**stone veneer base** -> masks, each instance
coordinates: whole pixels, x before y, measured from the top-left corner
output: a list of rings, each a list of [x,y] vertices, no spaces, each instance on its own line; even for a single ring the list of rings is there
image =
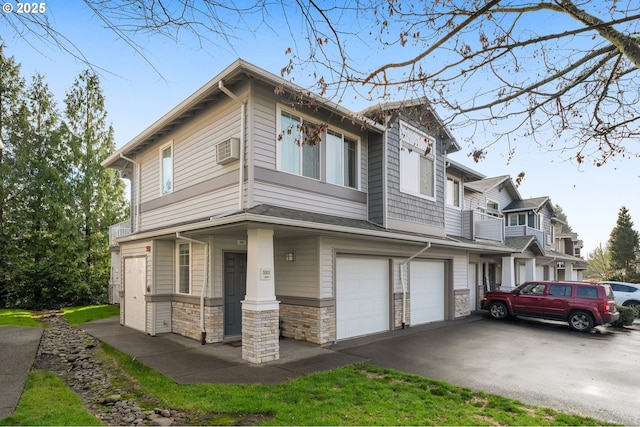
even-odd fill
[[[192,304],[174,301],[172,304],[172,332],[184,336],[200,341],[201,337],[200,322],[200,306],[196,304]],[[205,306],[204,309],[205,330],[207,334],[205,339],[206,343],[222,342],[224,337],[224,328],[222,306]]]
[[[279,356],[279,309],[271,310],[256,311],[243,308],[242,329],[242,359],[257,364],[278,360]]]

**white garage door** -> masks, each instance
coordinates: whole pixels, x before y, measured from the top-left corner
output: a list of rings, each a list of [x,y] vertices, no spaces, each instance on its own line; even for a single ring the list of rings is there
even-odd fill
[[[124,325],[145,332],[146,305],[145,300],[146,270],[146,258],[142,257],[135,258],[125,258],[124,285],[125,289],[124,302]]]
[[[444,320],[445,296],[444,261],[412,261],[410,265],[410,313],[411,325],[415,325]]]
[[[381,259],[355,258],[336,258],[336,333],[337,339],[343,339],[385,331],[389,330],[389,297],[388,274],[388,261]]]

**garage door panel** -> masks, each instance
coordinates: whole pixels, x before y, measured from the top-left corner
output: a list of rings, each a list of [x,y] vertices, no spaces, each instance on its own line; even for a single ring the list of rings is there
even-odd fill
[[[345,258],[336,259],[336,333],[337,339],[344,339],[389,330],[389,303],[388,264],[387,260],[381,259],[359,258]]]
[[[415,325],[444,320],[445,296],[445,288],[444,261],[413,261],[410,265],[410,309],[411,325]]]

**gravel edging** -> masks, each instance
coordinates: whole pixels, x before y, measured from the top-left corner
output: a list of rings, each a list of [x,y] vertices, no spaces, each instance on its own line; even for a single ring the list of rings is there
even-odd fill
[[[189,419],[183,412],[162,408],[156,408],[152,410],[143,410],[136,401],[122,397],[125,393],[112,385],[112,377],[102,363],[94,356],[99,347],[99,341],[80,329],[69,324],[59,311],[51,311],[43,314],[41,320],[45,327],[37,352],[34,369],[56,372],[70,388],[79,395],[86,408],[105,424],[113,426],[164,426],[189,424]]]

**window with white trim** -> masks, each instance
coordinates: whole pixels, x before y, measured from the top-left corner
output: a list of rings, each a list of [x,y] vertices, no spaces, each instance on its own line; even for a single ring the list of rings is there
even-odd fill
[[[496,201],[487,200],[486,202],[486,206],[485,213],[488,215],[496,217],[501,217],[501,215],[499,209],[499,205]]]
[[[511,226],[519,226],[528,225],[527,222],[527,217],[526,213],[513,213],[508,215],[508,225]]]
[[[461,198],[461,184],[460,180],[451,177],[447,177],[446,202],[448,206],[459,207],[461,206],[460,202]]]
[[[191,275],[191,243],[179,243],[177,247],[177,292],[183,294],[190,294],[191,288],[190,289]]]
[[[173,190],[173,148],[172,143],[160,149],[160,157],[161,165],[160,169],[161,177],[161,194],[165,195],[171,193]]]
[[[357,188],[357,141],[333,130],[327,130],[326,135],[326,181],[330,183],[341,185],[348,187]]]
[[[282,111],[280,115],[280,127],[279,131],[280,149],[279,164],[282,171],[315,179],[319,179],[319,144],[312,145],[305,143],[305,134],[315,127],[314,124],[303,120],[301,117]]]
[[[433,153],[435,146],[435,140],[426,134],[411,126],[403,122],[400,122],[400,188],[402,192],[428,198],[435,199],[435,157]]]

